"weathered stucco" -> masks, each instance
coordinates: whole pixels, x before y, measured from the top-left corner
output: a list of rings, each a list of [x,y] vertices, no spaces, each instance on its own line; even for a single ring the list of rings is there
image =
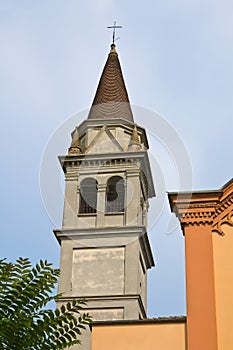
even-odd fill
[[[124,271],[125,251],[123,247],[117,247],[113,248],[89,248],[77,249],[73,251],[72,277],[73,293],[84,296],[111,295],[120,295],[124,293]],[[108,269],[110,265],[112,269]]]

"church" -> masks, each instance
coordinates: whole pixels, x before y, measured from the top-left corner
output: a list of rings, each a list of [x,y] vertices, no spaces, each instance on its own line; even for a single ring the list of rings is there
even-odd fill
[[[186,268],[187,316],[147,318],[147,271],[155,265],[148,236],[147,216],[149,208],[149,199],[156,196],[148,153],[149,146],[146,131],[142,125],[137,125],[132,111],[115,44],[113,42],[101,76],[94,99],[86,119],[72,131],[72,141],[67,154],[59,157],[65,179],[65,196],[62,228],[53,231],[61,247],[59,291],[62,295],[58,304],[77,298],[85,298],[87,302],[86,309],[93,318],[93,324],[81,335],[82,345],[72,348],[86,350],[142,350],[158,349],[163,350],[229,350],[233,348],[233,299],[233,179],[220,189],[213,191],[185,192],[168,194],[171,211],[175,213],[180,221],[185,240],[185,260]]]

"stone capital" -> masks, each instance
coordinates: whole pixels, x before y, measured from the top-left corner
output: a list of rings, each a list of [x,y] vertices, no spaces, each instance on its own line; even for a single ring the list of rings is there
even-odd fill
[[[128,169],[127,171],[126,169],[126,174],[127,178],[132,177],[138,177],[140,174],[140,169]]]
[[[98,183],[97,189],[98,187],[98,192],[105,192],[106,190],[106,184],[104,183]]]

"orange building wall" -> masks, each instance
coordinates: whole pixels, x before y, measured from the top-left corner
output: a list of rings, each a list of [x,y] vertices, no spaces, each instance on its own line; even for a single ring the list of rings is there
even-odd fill
[[[223,224],[221,228],[225,234],[224,236],[220,236],[219,234],[215,233],[213,235],[213,252],[214,260],[215,282],[216,306],[217,323],[218,345],[218,350],[233,350],[233,227],[227,224]]]
[[[187,305],[187,325],[188,331],[187,336],[188,350],[217,350],[217,336],[216,323],[215,302],[214,279],[212,236],[211,227],[199,225],[201,226],[191,226],[185,227],[186,266],[186,283]]]
[[[169,198],[171,208],[176,214],[180,220],[185,237],[186,253],[186,273],[187,295],[187,338],[188,350],[233,350],[233,178],[220,189],[213,191],[170,193]]]
[[[92,350],[153,350],[157,349],[162,350],[186,350],[185,341],[185,323],[150,323],[148,324],[142,324],[108,325],[93,325],[92,330]]]

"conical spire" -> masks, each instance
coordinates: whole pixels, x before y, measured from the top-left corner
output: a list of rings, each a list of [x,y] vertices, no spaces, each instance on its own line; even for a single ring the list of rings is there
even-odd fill
[[[138,131],[136,125],[135,125],[133,130],[132,137],[132,142],[138,143],[139,145],[140,141],[139,143],[139,138]]]
[[[128,147],[128,150],[140,150],[142,148],[140,142],[140,140],[138,132],[136,125],[135,124],[131,138],[131,140]]]
[[[115,44],[112,44],[110,54],[109,52],[108,58],[102,73],[96,93],[93,103],[88,116],[88,119],[108,119],[123,118],[133,123],[133,117],[125,84],[117,52],[116,51]]]

